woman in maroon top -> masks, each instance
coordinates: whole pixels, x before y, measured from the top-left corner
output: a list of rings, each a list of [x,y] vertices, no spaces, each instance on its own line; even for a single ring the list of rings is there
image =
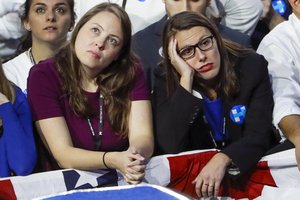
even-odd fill
[[[153,151],[152,118],[149,92],[145,84],[144,74],[136,59],[132,54],[130,49],[131,41],[131,25],[128,16],[123,9],[116,4],[104,3],[96,6],[86,13],[76,25],[69,45],[62,49],[55,58],[43,61],[31,69],[28,80],[28,96],[37,128],[40,136],[51,155],[52,162],[44,162],[44,169],[69,168],[88,170],[103,168],[111,168],[120,170],[128,183],[139,183],[144,176],[145,160],[151,156]]]

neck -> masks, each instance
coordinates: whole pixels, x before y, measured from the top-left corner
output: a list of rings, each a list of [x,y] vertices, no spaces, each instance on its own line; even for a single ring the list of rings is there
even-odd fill
[[[32,55],[34,60],[36,64],[40,62],[42,60],[44,60],[54,56],[57,51],[61,46],[55,45],[43,44],[39,44],[33,43],[31,50]]]
[[[214,89],[208,88],[207,89],[207,97],[211,100],[216,100],[218,96],[216,91]]]
[[[82,89],[88,92],[96,92],[98,88],[97,81],[96,83],[96,78],[92,78],[85,75],[84,74],[81,82],[82,86]]]
[[[217,88],[217,84],[216,81],[212,80],[208,81],[204,81],[202,84],[205,89],[205,95],[211,100],[216,100],[218,97],[217,90],[216,86]]]

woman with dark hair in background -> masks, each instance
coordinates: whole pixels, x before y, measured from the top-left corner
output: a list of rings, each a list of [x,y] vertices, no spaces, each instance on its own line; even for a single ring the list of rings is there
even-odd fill
[[[24,38],[21,48],[23,53],[3,64],[4,71],[8,79],[21,88],[24,93],[26,93],[27,87],[27,79],[29,71],[33,65],[38,63],[42,60],[49,58],[55,55],[61,46],[66,45],[68,32],[72,30],[75,22],[74,0],[26,0],[23,6],[23,13],[21,17],[23,22],[23,24],[28,33]]]

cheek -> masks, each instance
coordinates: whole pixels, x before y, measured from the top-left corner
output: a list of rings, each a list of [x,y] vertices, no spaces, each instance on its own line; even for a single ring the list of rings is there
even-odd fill
[[[77,56],[78,56],[79,52],[80,54],[80,49],[82,49],[82,46],[80,40],[76,39],[74,46],[74,49]]]
[[[31,29],[31,31],[34,30],[34,31],[38,30],[42,29],[41,28],[44,24],[45,23],[41,21],[43,20],[37,19],[30,19],[30,22],[29,20],[28,24]]]
[[[109,53],[108,57],[114,61],[118,59],[122,52],[122,47],[124,46],[121,45],[111,51]]]
[[[61,24],[63,27],[63,28],[68,30],[71,26],[72,25],[72,21],[70,17],[66,17],[68,18],[62,18],[61,20]]]
[[[221,59],[219,53],[220,52],[217,52],[214,57],[215,59],[215,63],[217,68],[220,68],[221,64]]]
[[[108,52],[110,53],[107,52],[104,56],[105,59],[107,63],[110,63],[117,60],[119,58],[119,54],[115,52]]]
[[[199,62],[198,62],[196,58],[195,60],[195,56],[194,58],[187,60],[186,63],[192,68],[196,70],[197,66],[198,64],[199,66]]]
[[[73,45],[75,45],[75,49],[81,50],[79,49],[85,46],[84,45],[84,44],[88,44],[87,38],[89,38],[89,36],[84,33],[84,30],[83,32],[81,28],[78,33],[75,40],[75,44]]]

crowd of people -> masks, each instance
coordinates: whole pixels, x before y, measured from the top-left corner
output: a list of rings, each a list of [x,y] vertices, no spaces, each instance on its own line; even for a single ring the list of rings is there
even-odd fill
[[[126,12],[125,4],[104,1],[95,3],[83,14],[76,16],[77,0],[18,0],[0,10],[0,30],[7,15],[19,16],[19,23],[9,32],[9,26],[0,39],[3,47],[10,42],[18,43],[10,55],[2,53],[0,43],[0,55],[3,61],[0,66],[0,177],[16,176],[65,168],[86,170],[105,169],[118,169],[128,184],[139,184],[143,179],[148,159],[156,155],[175,154],[187,151],[216,148],[218,152],[194,178],[195,191],[199,197],[217,196],[224,176],[238,178],[249,172],[264,155],[288,149],[295,148],[297,162],[300,170],[300,53],[300,0],[284,0],[292,12],[287,20],[272,9],[271,0],[240,1],[236,0],[175,0],[149,1],[164,5],[165,12],[161,19],[137,31],[132,24],[132,16]],[[269,30],[262,36],[254,38],[259,22],[264,22]],[[17,30],[16,37],[10,39],[9,34]]]

